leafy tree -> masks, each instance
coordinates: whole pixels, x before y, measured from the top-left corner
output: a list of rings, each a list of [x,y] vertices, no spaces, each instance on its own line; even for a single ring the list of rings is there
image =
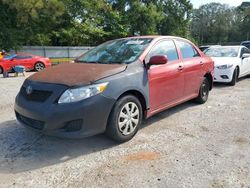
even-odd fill
[[[95,45],[111,39],[134,35],[147,35],[152,34],[189,36],[188,30],[192,6],[188,0],[97,0],[90,1],[84,0],[0,0],[0,14],[1,19],[0,23],[3,28],[0,33],[0,45],[4,48],[13,48],[23,45]]]
[[[55,25],[58,17],[62,15],[64,11],[64,6],[62,2],[58,0],[49,0],[51,1],[43,0],[0,0],[1,22],[1,26],[3,30],[1,28],[0,40],[0,44],[2,48],[8,49],[17,47],[21,45],[44,45],[50,43],[50,39],[48,34]]]
[[[202,6],[198,9],[195,9],[193,12],[191,26],[191,33],[194,38],[201,44],[207,44],[211,43],[216,44],[220,44],[234,42],[238,43],[243,40],[246,40],[249,32],[250,24],[250,9],[246,7],[244,8],[234,7],[230,7],[225,4],[215,3],[211,3]]]

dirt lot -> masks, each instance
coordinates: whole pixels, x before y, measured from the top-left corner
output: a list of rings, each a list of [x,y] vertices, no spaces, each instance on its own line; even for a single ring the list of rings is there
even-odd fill
[[[13,110],[14,99],[24,79],[24,77],[0,79],[0,187],[106,187],[225,187],[250,187],[250,78],[244,78],[234,87],[216,85],[210,96],[209,101],[203,105],[188,102],[161,113],[145,121],[142,128],[132,141],[119,145],[102,135],[80,140],[66,140],[48,137],[30,131],[16,123]]]

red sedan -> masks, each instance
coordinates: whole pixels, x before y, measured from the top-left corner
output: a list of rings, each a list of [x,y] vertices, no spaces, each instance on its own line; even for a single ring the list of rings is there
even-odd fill
[[[0,74],[4,72],[8,72],[11,71],[14,66],[20,65],[24,66],[26,70],[33,70],[40,71],[44,69],[45,68],[51,67],[51,62],[49,58],[28,54],[25,54],[19,53],[13,55],[7,56],[1,60],[0,61]]]
[[[61,137],[76,138],[80,138],[94,135],[106,132],[112,138],[120,142],[128,141],[136,134],[141,125],[143,118],[147,118],[159,112],[189,100],[194,99],[199,103],[205,103],[209,97],[209,92],[212,88],[213,80],[214,64],[211,58],[206,56],[193,44],[189,41],[183,38],[167,36],[143,36],[139,37],[125,38],[109,41],[89,51],[75,60],[75,63],[62,64],[35,74],[26,79],[15,101],[15,111],[17,119],[20,123],[30,128],[47,134]],[[43,107],[47,108],[46,112]]]

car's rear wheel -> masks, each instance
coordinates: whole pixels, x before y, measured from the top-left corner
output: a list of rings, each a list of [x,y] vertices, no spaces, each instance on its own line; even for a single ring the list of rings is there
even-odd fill
[[[236,83],[238,79],[238,67],[236,67],[233,74],[232,80],[229,84],[232,86],[236,85]]]
[[[35,65],[34,69],[39,72],[40,71],[42,71],[45,67],[45,65],[41,62],[37,62]]]
[[[119,142],[125,142],[129,140],[134,137],[134,136],[137,132],[141,124],[142,120],[142,107],[140,102],[135,96],[131,95],[126,95],[118,100],[115,105],[110,115],[109,120],[106,131],[107,135],[111,138]]]
[[[199,104],[203,104],[208,100],[209,92],[210,85],[209,84],[208,78],[205,77],[203,80],[202,84],[201,84],[198,97],[196,98],[196,102],[201,103]]]

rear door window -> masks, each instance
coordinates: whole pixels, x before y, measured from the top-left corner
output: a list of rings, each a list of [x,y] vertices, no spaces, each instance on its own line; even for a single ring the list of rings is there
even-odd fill
[[[179,46],[183,59],[196,57],[200,57],[200,55],[194,47],[190,43],[180,40],[178,40],[176,41],[178,48]]]

